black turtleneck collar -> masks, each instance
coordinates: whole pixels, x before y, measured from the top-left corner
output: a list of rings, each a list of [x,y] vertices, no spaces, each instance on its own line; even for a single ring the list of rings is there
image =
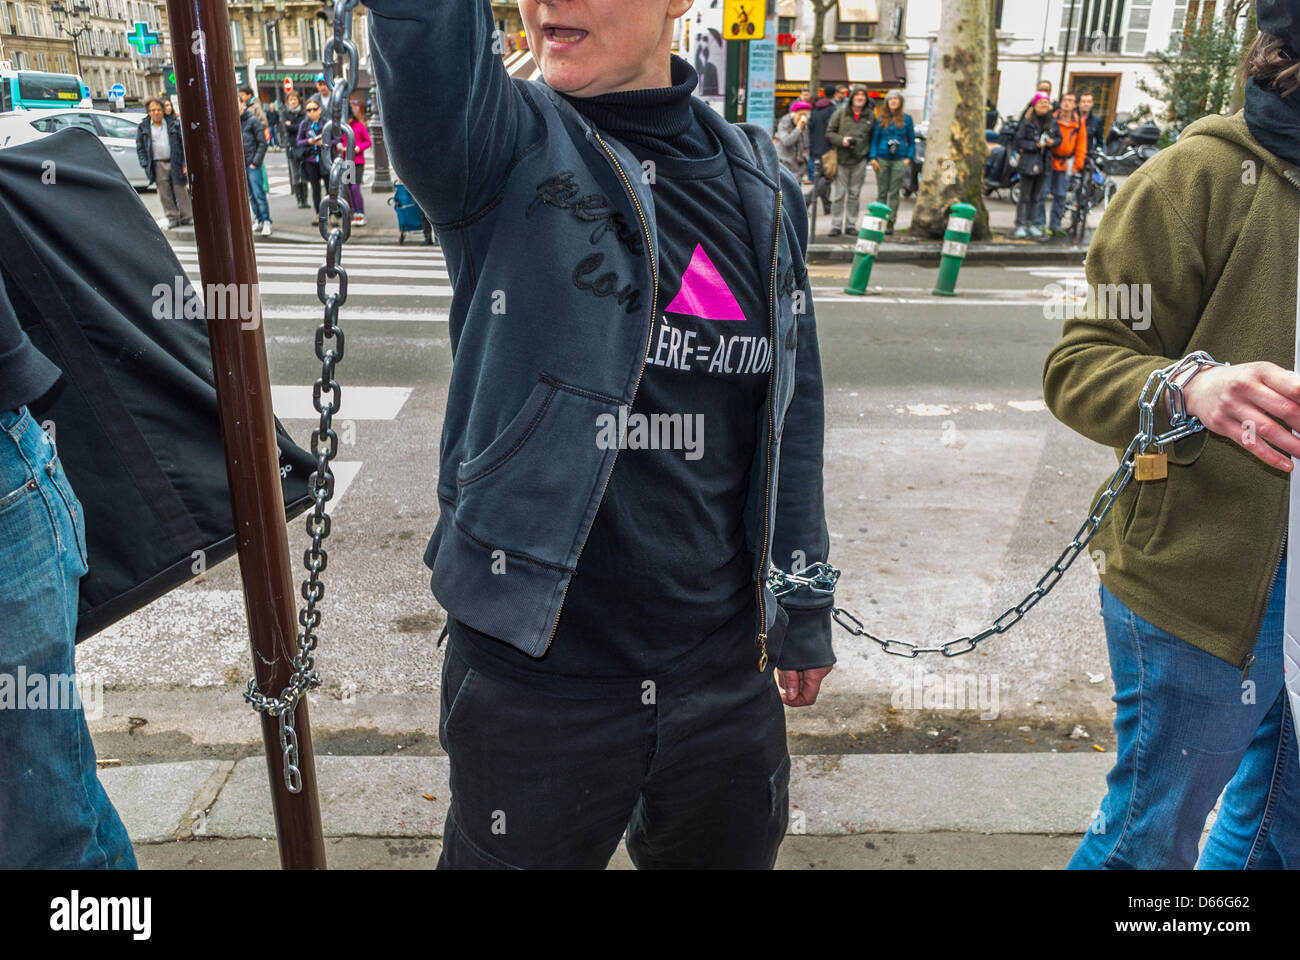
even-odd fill
[[[676,55],[671,55],[671,86],[620,91],[589,97],[561,95],[601,131],[608,133],[629,146],[636,154],[646,153],[669,158],[701,159],[715,157],[719,152],[719,146],[709,133],[695,118],[691,103],[691,96],[698,83],[697,73],[688,62]]]

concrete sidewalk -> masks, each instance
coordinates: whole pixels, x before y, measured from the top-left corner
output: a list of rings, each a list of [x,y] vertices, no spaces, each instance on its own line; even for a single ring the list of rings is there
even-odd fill
[[[949,754],[796,755],[792,757],[790,830],[778,866],[789,868],[1062,868],[1095,813],[1113,757],[1106,754]],[[101,778],[136,844],[142,867],[273,868],[278,866],[266,765],[261,756],[238,760],[199,760],[102,768]],[[449,796],[446,756],[316,756],[322,817],[332,867],[430,867],[436,862]],[[630,867],[622,846],[612,867]]]

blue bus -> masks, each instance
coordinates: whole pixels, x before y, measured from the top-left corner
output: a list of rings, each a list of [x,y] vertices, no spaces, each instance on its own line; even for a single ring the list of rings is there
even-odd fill
[[[89,89],[78,75],[20,70],[0,70],[0,113],[19,110],[37,110],[51,108],[89,108],[93,106]]]

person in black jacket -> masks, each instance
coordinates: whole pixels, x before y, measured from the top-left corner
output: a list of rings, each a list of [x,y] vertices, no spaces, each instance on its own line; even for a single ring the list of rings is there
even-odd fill
[[[828,215],[831,211],[830,194],[831,181],[821,173],[821,156],[832,147],[826,141],[826,129],[839,107],[834,100],[821,96],[815,103],[808,122],[809,142],[808,175],[814,184],[813,195],[821,197],[823,212]]]
[[[160,199],[168,220],[168,229],[193,222],[190,197],[186,189],[187,175],[179,117],[165,115],[162,100],[151,97],[147,102],[149,117],[138,125],[136,146],[138,160],[147,173],[151,183],[156,183]]]
[[[35,347],[20,324],[0,276],[0,584],[0,619],[4,636],[0,646],[0,869],[133,869],[137,866],[129,836],[97,776],[96,760],[75,675],[74,648],[80,580],[88,571],[84,556],[85,530],[81,506],[69,483],[53,441],[31,409],[55,394],[62,371]],[[34,698],[38,680],[43,693],[39,704]]]
[[[1086,119],[1087,154],[1092,155],[1099,151],[1104,141],[1105,127],[1105,120],[1101,115],[1093,112],[1095,99],[1092,91],[1086,90],[1078,94],[1078,107],[1080,115]]]
[[[247,101],[241,98],[240,119],[244,160],[246,167],[247,188],[254,217],[254,232],[260,231],[264,237],[272,234],[271,217],[266,193],[263,187],[260,168],[267,150],[267,143],[264,124],[249,107]]]
[[[284,147],[291,185],[299,209],[308,207],[306,196],[306,181],[301,168],[303,152],[298,143],[298,132],[306,115],[300,104],[300,98],[296,92],[292,92],[287,95],[285,108],[281,113],[281,140]]]
[[[1044,237],[1044,231],[1034,223],[1037,205],[1046,183],[1051,162],[1050,150],[1060,144],[1062,138],[1051,111],[1050,94],[1040,91],[1034,95],[1031,112],[1021,121],[1013,144],[1019,152],[1020,194],[1013,237],[1022,238],[1029,236],[1038,239]]]

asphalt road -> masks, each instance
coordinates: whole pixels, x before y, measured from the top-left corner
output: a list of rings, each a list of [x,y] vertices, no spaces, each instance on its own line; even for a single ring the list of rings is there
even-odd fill
[[[1060,333],[1060,321],[1044,317],[1051,285],[1081,274],[1081,268],[970,265],[961,274],[957,299],[933,297],[934,268],[878,264],[869,297],[843,295],[848,263],[812,268],[826,392],[826,507],[841,604],[857,611],[872,633],[928,644],[977,632],[1030,590],[1085,518],[1093,493],[1114,468],[1114,456],[1061,426],[1041,404],[1041,363]],[[451,290],[439,248],[370,244],[361,239],[346,248],[353,284],[341,318],[349,340],[340,372],[343,426],[319,665],[324,683],[311,708],[319,748],[327,752],[435,752],[443,612],[431,595],[421,553],[436,521],[435,476],[440,427],[451,363],[446,320]],[[898,659],[836,628],[838,662],[816,706],[789,711],[791,747],[795,752],[1085,750],[1110,746],[1110,681],[1093,568],[1082,560],[1019,626],[963,658]],[[130,760],[242,754],[258,748],[258,729],[240,695],[251,668],[237,566],[233,559],[79,647],[79,672],[104,684],[103,714],[91,719],[100,755]],[[319,370],[312,346],[319,313],[313,284],[323,245],[257,243],[276,414],[304,447],[311,431],[310,386]],[[198,280],[193,241],[174,240],[183,265]],[[299,558],[307,539],[300,523],[292,524],[290,553]]]

